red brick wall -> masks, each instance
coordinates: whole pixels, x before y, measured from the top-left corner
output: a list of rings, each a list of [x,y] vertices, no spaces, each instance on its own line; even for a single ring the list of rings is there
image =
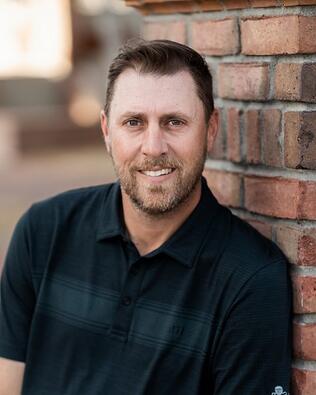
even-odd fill
[[[243,0],[198,0],[126,0],[126,3],[139,9],[144,15],[145,26],[144,35],[147,39],[166,38],[186,43],[204,54],[213,72],[216,104],[220,112],[220,132],[214,149],[207,163],[205,174],[211,187],[221,202],[248,221],[261,232],[278,243],[290,260],[294,287],[294,324],[293,394],[316,395],[316,389],[316,1],[306,0]]]

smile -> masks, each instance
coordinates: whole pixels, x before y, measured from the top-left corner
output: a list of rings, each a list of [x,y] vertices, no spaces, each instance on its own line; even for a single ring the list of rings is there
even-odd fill
[[[141,171],[142,174],[152,177],[158,177],[160,176],[169,174],[175,170],[171,168],[166,168],[168,169],[162,169],[154,171]]]

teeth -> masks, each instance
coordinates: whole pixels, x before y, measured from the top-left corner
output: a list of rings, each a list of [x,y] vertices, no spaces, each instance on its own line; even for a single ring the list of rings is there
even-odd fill
[[[143,171],[143,174],[148,175],[146,176],[157,177],[163,175],[164,175],[168,174],[172,172],[172,169],[160,169],[162,170],[154,171]]]

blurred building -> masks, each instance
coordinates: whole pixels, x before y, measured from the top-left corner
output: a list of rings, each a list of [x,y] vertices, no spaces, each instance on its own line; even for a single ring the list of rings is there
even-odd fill
[[[106,84],[106,73],[109,62],[121,44],[131,37],[141,36],[141,18],[133,9],[127,8],[122,0],[0,0],[0,7],[0,155],[0,166],[4,166],[18,155],[24,155],[46,149],[93,144],[102,144],[98,126],[100,110],[103,106]]]
[[[115,176],[110,159],[106,154],[99,125],[99,114],[104,102],[106,85],[106,73],[110,61],[116,53],[119,46],[128,39],[140,35],[142,29],[140,17],[133,9],[125,7],[124,2],[117,0],[0,0],[0,271],[14,226],[21,215],[34,202],[68,189],[112,181]]]

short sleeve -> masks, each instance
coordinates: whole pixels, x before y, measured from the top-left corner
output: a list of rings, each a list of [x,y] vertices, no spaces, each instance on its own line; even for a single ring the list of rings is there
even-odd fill
[[[292,327],[292,300],[290,280],[286,260],[266,265],[253,275],[241,289],[238,296],[228,312],[221,331],[221,336],[212,359],[212,377],[214,385],[214,395],[226,395],[245,394],[268,395],[274,393],[276,387],[282,387],[283,394],[289,394],[291,373]]]
[[[28,339],[35,301],[35,295],[32,283],[31,270],[30,266],[31,258],[30,228],[29,223],[29,213],[26,213],[17,224],[10,243],[1,277],[0,310],[0,356],[10,359],[25,362]]]

